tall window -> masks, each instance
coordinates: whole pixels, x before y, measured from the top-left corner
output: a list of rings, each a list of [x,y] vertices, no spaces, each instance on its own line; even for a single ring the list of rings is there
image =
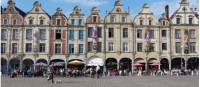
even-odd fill
[[[137,43],[137,50],[138,52],[142,52],[143,46],[142,47],[143,44],[141,43]]]
[[[189,47],[189,52],[192,53],[196,53],[196,43],[194,42],[190,42]]]
[[[154,30],[150,30],[149,34],[149,38],[154,38]]]
[[[98,38],[102,37],[102,27],[97,27],[97,37],[100,37]]]
[[[189,18],[189,24],[192,24],[193,22],[193,18]]]
[[[180,42],[176,42],[175,47],[176,45],[175,49],[176,53],[181,53],[181,43]]]
[[[152,20],[149,20],[149,25],[152,25]]]
[[[113,28],[109,28],[108,33],[108,37],[110,38],[114,37],[114,29]]]
[[[115,21],[115,17],[113,15],[111,18],[111,23],[114,23]]]
[[[30,19],[29,21],[29,25],[32,25],[33,23],[33,19]]]
[[[84,38],[84,34],[83,30],[79,30],[79,40],[83,40]]]
[[[128,44],[129,43],[125,42],[123,44],[123,52],[128,52]]]
[[[101,52],[102,50],[101,51],[102,47],[102,43],[101,42],[97,42],[97,52]]]
[[[40,25],[43,25],[44,24],[44,20],[42,19],[40,19]]]
[[[92,42],[88,42],[88,47],[87,51],[90,52],[92,51]]]
[[[45,40],[46,36],[46,30],[44,29],[39,29],[40,39],[41,40]]]
[[[60,24],[60,19],[58,19],[57,18],[56,23],[58,27],[61,23]]]
[[[88,37],[91,38],[92,36],[92,27],[88,27]]]
[[[181,18],[176,18],[176,24],[180,24]]]
[[[191,39],[195,39],[195,30],[189,30],[189,38]]]
[[[167,43],[162,43],[162,50],[167,50]]]
[[[56,30],[56,40],[60,40],[61,38],[61,30]]]
[[[82,25],[82,19],[79,19],[79,25]]]
[[[126,17],[122,17],[122,23],[126,23]]]
[[[181,30],[180,29],[176,29],[175,32],[175,37],[176,39],[180,39],[181,37]]]
[[[26,43],[26,52],[32,52],[32,43]]]
[[[26,40],[32,40],[32,29],[26,29]]]
[[[162,37],[166,37],[167,33],[166,35],[166,30],[162,30]]]
[[[167,25],[166,24],[166,22],[164,21],[162,21],[163,26]]]
[[[71,24],[74,25],[75,21],[74,19],[71,19]]]
[[[18,31],[17,29],[13,29],[12,32],[12,40],[17,40],[18,38],[18,34],[19,36]]]
[[[128,28],[123,28],[123,38],[127,38],[128,36]]]
[[[83,53],[83,44],[79,44],[79,53]]]
[[[149,50],[150,52],[154,52],[155,50],[155,43],[150,43]]]
[[[45,52],[45,43],[40,43],[39,50],[39,52]]]
[[[140,20],[140,25],[143,25],[143,20]]]
[[[16,19],[13,19],[13,25],[16,25],[17,21]]]
[[[74,44],[69,44],[69,48],[68,52],[70,53],[74,53]]]
[[[97,21],[97,16],[93,16],[93,23],[96,23]]]
[[[7,38],[7,30],[5,29],[1,29],[1,40],[6,40]]]
[[[61,52],[61,44],[55,44],[55,54],[60,54]]]
[[[6,51],[6,43],[1,43],[1,52],[3,55]]]
[[[108,51],[114,51],[114,46],[113,42],[109,42],[108,45]]]
[[[8,23],[7,19],[4,19],[3,23],[5,24],[3,25],[7,25]]]
[[[142,30],[141,29],[137,29],[137,38],[142,38]]]
[[[74,30],[70,30],[68,36],[69,34],[69,40],[74,40]]]
[[[12,43],[12,53],[15,54],[17,53],[17,46],[18,48],[17,43]]]

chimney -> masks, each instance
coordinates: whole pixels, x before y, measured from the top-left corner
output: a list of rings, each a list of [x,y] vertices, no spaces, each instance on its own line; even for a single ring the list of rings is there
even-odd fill
[[[165,7],[165,13],[168,20],[169,18],[169,6],[167,4]]]

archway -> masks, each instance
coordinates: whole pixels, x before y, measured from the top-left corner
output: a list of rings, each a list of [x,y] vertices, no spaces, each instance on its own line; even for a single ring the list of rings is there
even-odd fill
[[[39,59],[36,61],[36,65],[38,63],[43,63],[47,64],[47,60],[43,59]]]
[[[64,73],[60,73],[61,70],[65,72],[65,61],[61,59],[54,59],[50,61],[50,66],[51,64],[54,68],[55,74],[58,75],[62,75]]]
[[[1,58],[1,70],[2,74],[6,74],[7,72],[7,60],[3,58]]]
[[[25,68],[26,70],[32,67],[33,67],[34,63],[32,59],[24,59],[23,61],[23,65],[22,65],[24,70]]]
[[[174,69],[184,69],[185,65],[185,60],[182,58],[175,58],[171,60],[171,68]]]
[[[197,71],[199,68],[199,58],[197,57],[192,57],[194,58],[189,58],[187,62],[187,69],[194,70],[196,69]]]
[[[9,66],[11,70],[15,69],[19,69],[20,67],[20,60],[18,58],[14,58],[9,61]]]
[[[132,69],[132,60],[129,58],[122,58],[119,62],[119,69],[123,71],[123,70],[127,70],[125,71],[130,72]]]
[[[92,57],[91,57],[87,60],[86,65],[89,66],[103,66],[104,65],[104,61],[103,58],[97,57],[98,56],[94,56]]]
[[[143,58],[136,58],[133,63],[134,69],[134,70],[138,71],[136,70],[140,70],[144,71],[145,69],[145,64],[146,64]]]
[[[106,59],[106,67],[107,71],[109,69],[117,69],[117,60],[114,58],[110,58]]]
[[[168,59],[164,58],[162,60],[161,58],[160,65],[161,63],[160,68],[162,70],[169,70],[169,64]]]
[[[150,58],[148,61],[148,70],[151,71],[158,70],[158,68],[160,64],[160,62],[155,58]]]
[[[69,69],[73,69],[82,70],[83,69],[85,64],[83,60],[79,59],[72,59],[67,62],[67,66]]]

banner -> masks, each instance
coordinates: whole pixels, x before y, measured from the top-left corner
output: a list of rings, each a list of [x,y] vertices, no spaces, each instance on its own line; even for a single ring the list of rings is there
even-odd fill
[[[145,52],[147,52],[147,54],[148,54],[150,46],[149,47],[150,43],[150,38],[149,40],[150,36],[150,27],[147,27],[146,31],[145,29],[145,35],[144,40],[145,38]]]
[[[189,53],[189,41],[188,30],[185,30],[184,33],[184,44],[183,42],[184,49],[184,53],[187,53],[185,54]]]
[[[93,50],[96,50],[97,48],[97,25],[95,25],[97,24],[93,25],[92,34],[93,41],[92,39],[93,43]]]

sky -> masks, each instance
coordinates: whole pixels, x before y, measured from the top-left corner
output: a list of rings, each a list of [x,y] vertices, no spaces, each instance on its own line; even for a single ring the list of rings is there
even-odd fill
[[[17,7],[21,9],[25,12],[27,12],[31,10],[35,1],[39,1],[42,5],[42,7],[49,15],[53,15],[58,7],[60,7],[63,11],[63,12],[67,17],[72,12],[73,8],[77,5],[79,5],[82,11],[85,15],[85,16],[89,16],[92,7],[97,6],[100,10],[100,14],[105,17],[106,11],[111,11],[114,5],[115,0],[14,0],[16,4]],[[171,15],[179,6],[179,4],[181,0],[121,0],[122,5],[123,3],[123,7],[127,12],[129,7],[130,9],[130,13],[132,17],[136,16],[140,11],[142,8],[143,4],[148,3],[152,12],[157,16],[155,17],[160,17],[160,16],[164,11],[164,7],[167,3],[169,5],[170,13]],[[189,0],[189,3],[190,7],[194,7],[199,8],[199,0]],[[6,7],[7,5],[7,1],[9,0],[0,0],[2,2],[0,2],[3,7]]]

